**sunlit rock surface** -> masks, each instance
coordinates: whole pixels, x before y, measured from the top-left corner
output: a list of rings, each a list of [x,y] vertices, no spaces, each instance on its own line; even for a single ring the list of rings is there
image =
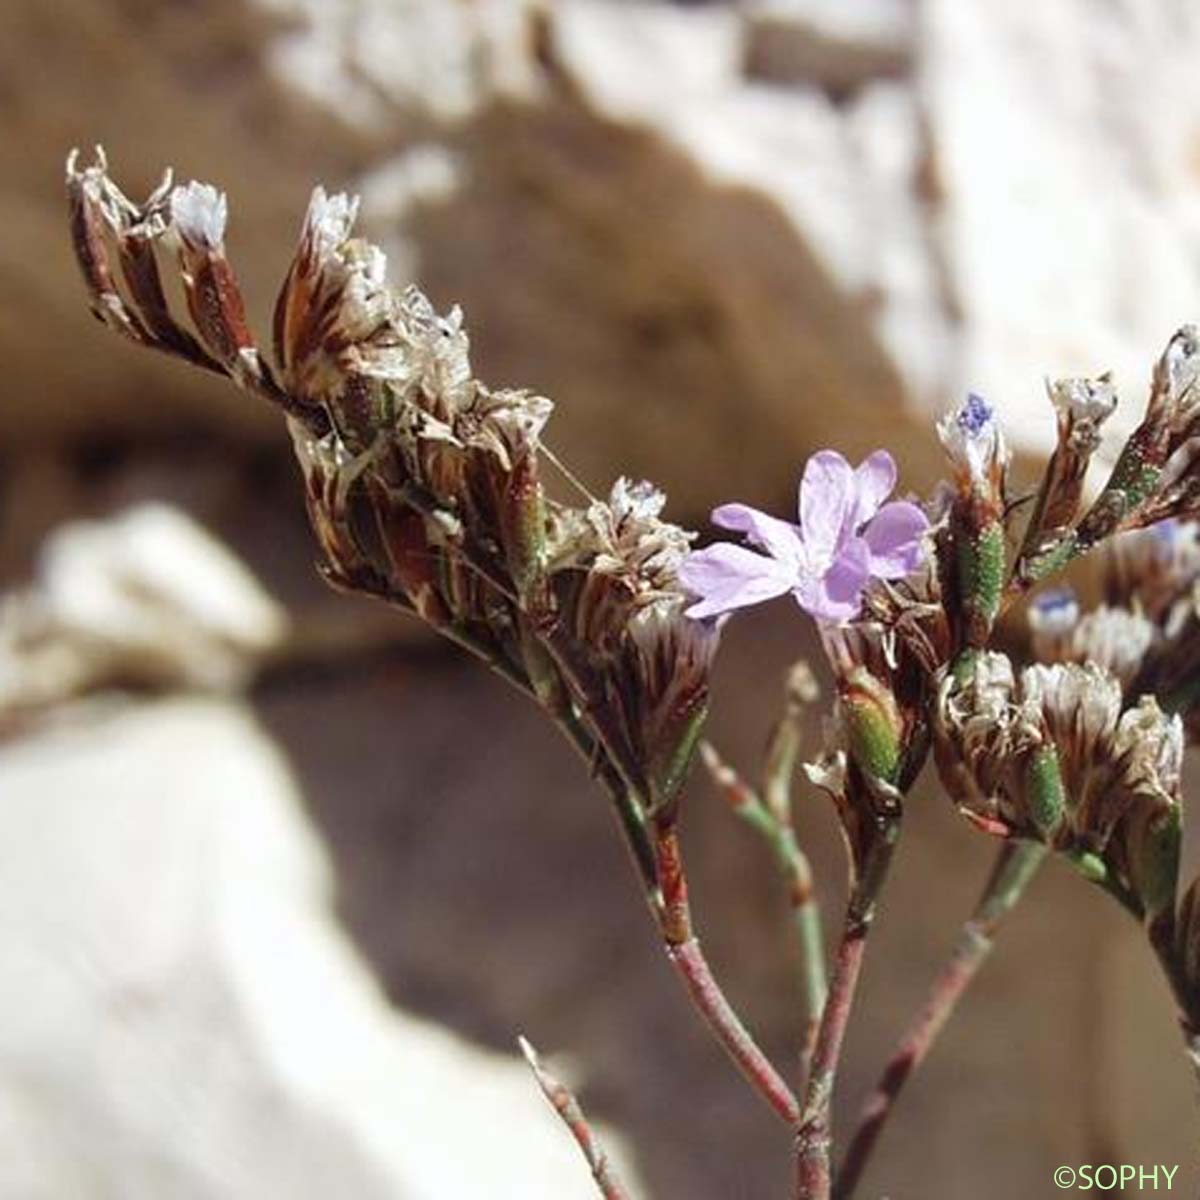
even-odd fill
[[[246,1198],[437,1200],[450,1196],[590,1198],[593,1187],[585,1166],[516,1056],[488,1053],[389,1006],[333,916],[331,874],[285,762],[246,708],[231,702],[184,699],[133,705],[99,701],[67,711],[38,735],[0,748],[0,1194],[29,1200],[65,1197]]]

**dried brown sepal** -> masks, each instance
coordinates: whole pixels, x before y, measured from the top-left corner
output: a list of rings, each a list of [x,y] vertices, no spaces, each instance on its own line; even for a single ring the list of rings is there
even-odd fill
[[[1117,397],[1109,374],[1093,378],[1066,378],[1047,384],[1047,392],[1056,412],[1057,426],[1056,446],[1044,474],[1013,570],[1015,580],[1022,584],[1036,576],[1033,564],[1046,562],[1072,535],[1072,526],[1079,512],[1087,469],[1092,456],[1100,444],[1101,428],[1116,408]]]
[[[1079,523],[1075,532],[1076,553],[1082,553],[1113,533],[1147,526],[1167,518],[1193,515],[1200,500],[1200,445],[1195,439],[1200,403],[1200,334],[1195,326],[1187,324],[1174,333],[1155,366],[1145,416],[1126,444],[1103,491]]]
[[[228,376],[238,385],[262,397],[303,421],[316,436],[325,432],[329,425],[323,413],[282,390],[259,354],[246,325],[243,300],[224,251],[225,198],[208,185],[195,183],[171,188],[170,172],[142,206],[132,203],[108,177],[106,160],[99,149],[95,163],[81,170],[74,150],[67,160],[67,189],[74,250],[97,316],[110,327],[135,342]],[[172,315],[160,272],[156,246],[170,243],[176,247],[182,286],[199,339]],[[109,239],[116,244],[128,296],[118,288],[109,252]]]
[[[72,149],[66,163],[66,185],[72,246],[89,294],[91,310],[98,320],[120,334],[141,345],[153,346],[155,342],[139,315],[127,305],[118,288],[112,268],[106,237],[109,219],[105,211],[107,175],[107,163],[102,147],[96,147],[96,163],[82,169],[78,168],[79,152]]]
[[[670,822],[705,712],[717,626],[688,620],[677,572],[691,536],[659,518],[664,498],[647,485],[618,481],[608,499],[574,509],[548,501],[540,476],[542,434],[552,402],[529,392],[491,389],[473,377],[460,311],[441,316],[418,290],[389,287],[382,252],[351,234],[357,201],[315,190],[273,316],[276,374],[258,354],[225,246],[226,198],[207,184],[160,188],[143,207],[130,204],[108,180],[103,163],[79,173],[72,162],[68,175],[73,233],[92,303],[124,335],[220,371],[244,388],[273,400],[287,415],[326,575],[335,586],[372,594],[417,614],[443,635],[465,646],[541,702],[613,792],[643,873],[653,885],[654,866],[643,818]],[[172,317],[155,256],[160,243],[172,245],[197,338]],[[122,297],[114,280],[104,236],[118,238],[131,304]]]

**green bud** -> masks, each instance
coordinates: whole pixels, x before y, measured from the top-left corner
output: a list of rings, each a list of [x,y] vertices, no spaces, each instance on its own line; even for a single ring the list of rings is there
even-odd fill
[[[893,784],[899,768],[903,723],[893,693],[868,671],[859,668],[850,675],[839,696],[847,732],[851,757],[865,773]]]
[[[1159,467],[1148,462],[1141,447],[1136,440],[1131,440],[1122,451],[1105,490],[1121,491],[1125,498],[1125,513],[1132,511],[1146,499],[1157,484],[1161,471]]]
[[[956,540],[957,546],[960,597],[967,621],[966,632],[968,645],[978,647],[985,645],[999,610],[1006,568],[1006,552],[1003,525],[994,519],[974,533],[963,530]]]
[[[967,686],[972,682],[979,654],[977,650],[968,648],[960,652],[954,661],[951,669],[953,678],[956,688],[962,688]]]
[[[1081,550],[1086,550],[1113,532],[1125,518],[1145,501],[1155,489],[1161,476],[1161,467],[1150,461],[1136,434],[1124,447],[1109,479],[1100,495],[1078,525],[1077,539]]]
[[[1026,794],[1030,819],[1044,841],[1052,842],[1062,823],[1065,805],[1063,786],[1057,751],[1053,744],[1036,749],[1030,756],[1026,769]]]
[[[1022,570],[1023,578],[1031,582],[1041,581],[1065,567],[1075,556],[1078,551],[1078,540],[1074,532],[1069,532],[1051,547],[1029,558],[1024,564]]]

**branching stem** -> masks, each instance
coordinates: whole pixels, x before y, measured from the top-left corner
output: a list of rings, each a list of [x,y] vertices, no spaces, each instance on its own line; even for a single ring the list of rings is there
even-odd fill
[[[885,820],[875,833],[859,867],[847,910],[842,937],[835,957],[828,997],[819,1027],[808,1074],[803,1111],[796,1131],[797,1200],[830,1200],[832,1184],[831,1158],[832,1138],[832,1096],[842,1048],[856,993],[876,904],[889,869],[899,831],[899,818]]]
[[[1033,841],[1005,841],[990,878],[971,918],[966,922],[951,957],[934,982],[926,1000],[903,1037],[862,1109],[858,1126],[839,1171],[834,1192],[836,1200],[850,1199],[895,1103],[908,1078],[924,1060],[965,991],[990,954],[999,924],[1020,899],[1045,857],[1047,848]]]

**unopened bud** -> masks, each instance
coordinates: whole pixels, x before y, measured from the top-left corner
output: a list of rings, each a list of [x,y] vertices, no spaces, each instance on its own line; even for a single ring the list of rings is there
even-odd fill
[[[1093,883],[1102,885],[1108,880],[1108,869],[1101,856],[1089,851],[1073,851],[1066,855],[1068,860],[1082,877]]]
[[[903,722],[893,693],[868,671],[856,669],[845,682],[838,697],[843,713],[851,758],[868,775],[889,783],[894,781],[899,767]]]
[[[1052,744],[1036,749],[1031,755],[1026,768],[1026,800],[1030,820],[1045,841],[1052,842],[1063,822],[1065,805],[1062,779],[1057,750]]]
[[[999,610],[1006,567],[1006,552],[1004,530],[1000,521],[993,520],[978,528],[961,528],[957,540],[959,583],[959,596],[964,618],[965,639],[969,646],[980,647],[986,645]]]
[[[500,507],[500,526],[507,563],[519,596],[524,598],[543,576],[546,556],[546,521],[544,495],[538,476],[536,453],[530,448],[513,466]]]

